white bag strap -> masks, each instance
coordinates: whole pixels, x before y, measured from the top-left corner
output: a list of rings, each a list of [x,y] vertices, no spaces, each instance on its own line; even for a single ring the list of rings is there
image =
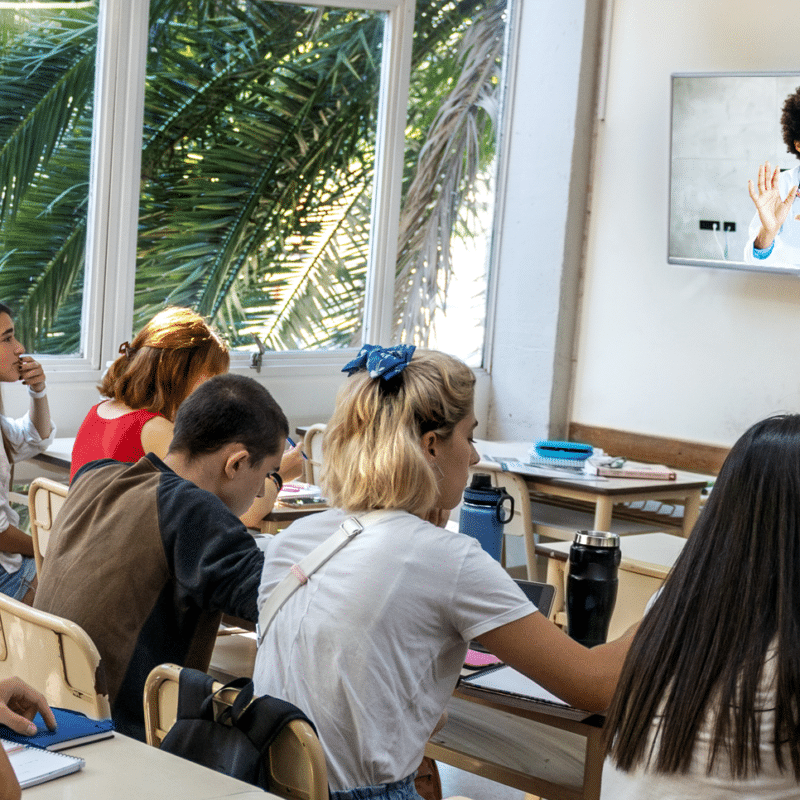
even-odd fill
[[[306,583],[311,575],[363,530],[363,524],[356,517],[350,517],[343,521],[339,528],[330,536],[296,564],[291,567],[289,572],[275,588],[269,596],[260,611],[256,630],[258,644],[260,645],[267,629],[275,615],[292,594],[301,586]],[[387,512],[370,512],[362,517],[371,521]]]

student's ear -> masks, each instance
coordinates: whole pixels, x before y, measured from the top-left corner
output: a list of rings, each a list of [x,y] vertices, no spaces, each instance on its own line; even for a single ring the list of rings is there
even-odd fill
[[[237,443],[229,451],[223,467],[226,477],[230,480],[234,479],[242,467],[246,466],[249,462],[249,454],[246,448]]]
[[[435,458],[437,454],[436,447],[438,439],[435,432],[431,431],[424,434],[421,438],[421,447],[426,456],[431,460]]]

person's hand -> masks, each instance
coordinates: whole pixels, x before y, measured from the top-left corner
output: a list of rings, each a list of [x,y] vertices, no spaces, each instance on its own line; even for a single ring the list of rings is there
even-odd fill
[[[30,721],[36,716],[37,712],[41,714],[48,728],[53,730],[57,727],[55,718],[43,695],[17,677],[0,680],[0,722],[22,735],[34,735],[37,731],[37,727]]]
[[[45,374],[41,364],[30,356],[21,356],[19,360],[19,367],[20,379],[24,385],[36,392],[44,390],[45,386]]]
[[[295,480],[303,474],[303,456],[300,444],[297,444],[283,454],[279,470],[280,475],[284,483]]]
[[[778,166],[773,169],[768,161],[759,166],[757,183],[759,188],[757,192],[752,180],[748,181],[749,194],[755,205],[761,222],[761,229],[755,241],[755,247],[759,249],[768,249],[781,227],[787,219],[798,189],[797,185],[791,187],[785,199],[781,199],[779,189],[779,180],[780,170]],[[795,219],[800,219],[800,215],[796,215]]]

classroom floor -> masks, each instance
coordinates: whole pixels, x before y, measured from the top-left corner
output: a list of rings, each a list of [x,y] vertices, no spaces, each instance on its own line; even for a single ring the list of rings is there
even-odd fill
[[[524,800],[527,795],[522,791],[503,785],[482,777],[439,762],[437,761],[442,785],[442,795],[444,799],[453,796],[463,796],[475,800]]]

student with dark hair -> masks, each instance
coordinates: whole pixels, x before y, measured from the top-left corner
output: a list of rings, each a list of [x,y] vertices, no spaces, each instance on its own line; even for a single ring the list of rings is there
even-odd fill
[[[104,662],[113,717],[120,731],[143,739],[142,693],[147,674],[159,663],[170,662],[206,670],[222,612],[253,621],[257,619],[256,598],[264,556],[238,518],[264,488],[266,476],[278,469],[288,430],[286,417],[265,388],[248,377],[227,374],[211,378],[190,395],[177,412],[173,441],[163,461],[151,453],[130,465],[108,460],[91,462],[81,470],[56,521],[39,583],[35,607],[75,621],[85,629],[96,645]]]
[[[800,202],[796,207],[797,191],[800,181],[800,164],[782,172],[777,165],[773,167],[768,161],[759,166],[756,185],[751,179],[748,183],[749,194],[756,208],[756,212],[749,226],[749,234],[744,253],[744,261],[753,264],[781,264],[800,267]],[[800,159],[800,86],[796,91],[788,96],[784,103],[780,120],[783,138],[788,153]]]
[[[0,437],[2,441],[0,452],[0,592],[29,604],[33,602],[37,579],[31,536],[19,529],[19,516],[9,502],[11,465],[45,450],[55,435],[55,428],[51,421],[46,393],[45,375],[41,365],[30,356],[26,355],[24,346],[17,340],[11,310],[0,302],[0,382],[11,383],[20,382],[27,387],[30,396],[28,414],[16,420],[2,414],[2,402],[0,402]]]
[[[800,798],[800,415],[774,416],[754,425],[735,444],[722,467],[711,497],[663,588],[641,624],[630,649],[606,723],[609,753],[602,780],[602,797],[617,800],[640,798]]]

